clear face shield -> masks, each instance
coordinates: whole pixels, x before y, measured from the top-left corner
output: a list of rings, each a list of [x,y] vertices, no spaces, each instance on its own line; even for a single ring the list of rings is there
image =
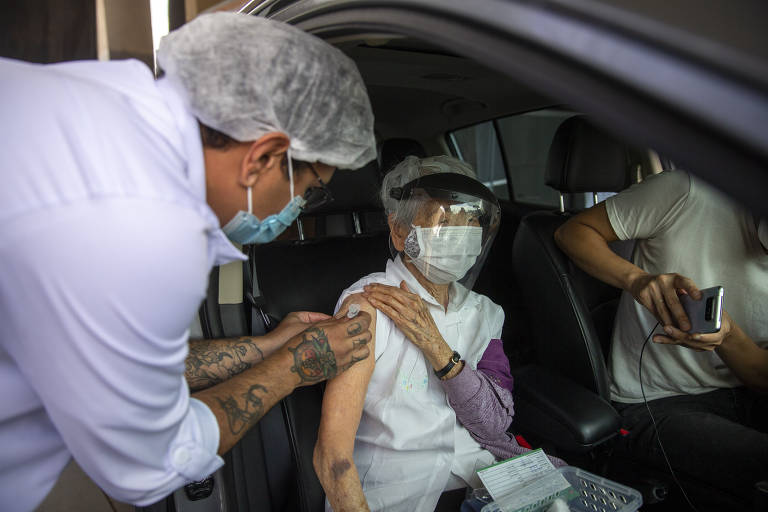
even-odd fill
[[[498,229],[500,217],[500,210],[497,200],[490,190],[477,181],[462,174],[440,173],[422,177],[390,192],[390,196],[398,200],[398,209],[395,213],[395,221],[408,230],[402,253],[404,262],[409,262],[427,279],[436,284],[459,283],[468,289],[472,289],[486,258]]]

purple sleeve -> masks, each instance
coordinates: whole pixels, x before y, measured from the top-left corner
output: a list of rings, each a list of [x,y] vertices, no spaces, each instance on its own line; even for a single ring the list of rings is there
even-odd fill
[[[477,366],[477,370],[481,371],[493,381],[498,386],[512,392],[513,390],[513,378],[511,375],[509,361],[504,351],[501,339],[492,339]]]
[[[501,346],[501,340],[493,339],[478,364],[478,372],[465,365],[461,372],[453,378],[442,382],[443,387],[460,422],[477,438],[490,440],[505,434],[514,414],[512,394],[511,395],[512,380],[509,369],[509,364]]]
[[[459,421],[479,444],[501,460],[530,451],[518,445],[513,435],[506,432],[511,423],[514,413],[512,392],[513,382],[508,361],[501,345],[501,340],[493,339],[489,345],[479,363],[477,372],[466,365],[458,375],[451,379],[441,382]],[[554,465],[558,467],[566,464],[562,460],[549,456]]]

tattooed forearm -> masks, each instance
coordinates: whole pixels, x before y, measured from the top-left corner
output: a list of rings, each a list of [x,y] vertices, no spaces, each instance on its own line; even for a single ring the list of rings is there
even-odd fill
[[[334,377],[337,372],[337,365],[335,355],[331,348],[324,330],[316,327],[312,327],[304,331],[302,341],[294,348],[289,347],[288,350],[293,354],[294,364],[291,368],[291,372],[297,373],[302,383],[314,383]]]
[[[212,386],[244,371],[263,359],[263,354],[253,338],[247,337],[242,337],[237,339],[217,340],[202,340],[191,342],[189,352],[185,362],[185,375],[191,390],[198,390]]]
[[[234,398],[233,396],[229,396],[224,399],[217,397],[216,399],[220,406],[225,412],[230,430],[233,435],[238,435],[249,428],[261,419],[264,413],[264,405],[261,397],[268,391],[265,387],[254,383],[242,397],[242,403]]]

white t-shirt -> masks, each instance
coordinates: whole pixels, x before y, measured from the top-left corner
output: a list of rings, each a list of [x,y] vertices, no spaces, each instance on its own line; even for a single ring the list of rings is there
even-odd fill
[[[244,257],[224,237],[216,217],[206,203],[203,155],[197,123],[179,96],[165,80],[155,81],[149,69],[138,61],[76,62],[45,66],[0,59],[0,318],[0,506],[4,511],[31,510],[44,498],[72,456],[100,487],[117,499],[142,505],[153,503],[189,481],[203,478],[220,467],[218,423],[207,405],[190,397],[184,377],[184,362],[188,349],[188,328],[205,293],[210,266]]]
[[[495,457],[479,445],[457,419],[440,382],[420,349],[410,342],[386,315],[377,312],[375,354],[376,364],[367,390],[362,417],[355,441],[354,458],[371,511],[432,512],[443,490],[481,484],[474,471],[494,463]],[[386,272],[372,274],[362,279],[343,292],[336,309],[348,295],[361,291],[363,286],[375,282],[398,286],[404,279],[409,288],[427,302],[438,329],[448,344],[461,355],[468,366],[475,370],[492,338],[500,338],[504,317],[503,309],[484,296],[470,291],[460,285],[453,285],[446,312],[419,283],[399,258],[387,262]]]
[[[632,262],[651,274],[675,272],[691,278],[700,289],[721,285],[725,288],[725,308],[737,324],[762,347],[768,339],[768,257],[759,241],[754,217],[712,187],[682,171],[670,171],[653,176],[606,201],[607,217],[620,240],[637,240]],[[649,341],[643,356],[643,386],[648,400],[683,394],[699,394],[719,388],[735,387],[742,385],[715,352],[697,352],[684,347],[658,344]],[[628,293],[623,292],[615,321],[609,365],[612,399],[621,402],[632,403],[643,402],[638,377],[640,347],[657,320]]]

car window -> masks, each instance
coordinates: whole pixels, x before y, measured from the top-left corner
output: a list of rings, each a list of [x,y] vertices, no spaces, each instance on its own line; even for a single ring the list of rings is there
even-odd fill
[[[566,119],[577,114],[570,111],[551,109],[537,111],[500,118],[494,121],[489,121],[451,132],[448,138],[456,156],[476,167],[479,178],[496,193],[497,197],[505,199],[511,198],[516,202],[556,208],[559,204],[559,195],[555,190],[545,185],[545,174],[549,148],[557,128]],[[511,188],[507,181],[511,179]]]
[[[448,133],[449,141],[455,156],[472,165],[478,175],[478,179],[491,189],[499,199],[509,199],[509,191],[506,174],[496,131],[492,120]]]
[[[496,122],[502,142],[515,201],[523,203],[552,207],[559,206],[559,194],[545,184],[546,167],[550,145],[557,129],[563,121],[576,114],[569,111],[548,109],[502,118]]]

